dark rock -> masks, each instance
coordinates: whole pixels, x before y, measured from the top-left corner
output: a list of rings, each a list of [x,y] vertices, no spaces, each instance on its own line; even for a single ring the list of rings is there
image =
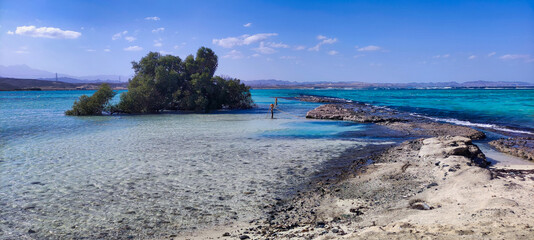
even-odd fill
[[[247,235],[241,235],[239,238],[242,240],[249,239],[251,238]]]
[[[228,237],[231,236],[229,232],[225,232],[222,236],[224,237]]]
[[[349,210],[351,213],[355,213],[357,216],[365,214],[359,209],[352,208]]]
[[[363,123],[377,123],[390,129],[396,131],[403,133],[407,136],[443,136],[450,135],[467,137],[471,139],[481,139],[485,138],[485,134],[477,130],[468,127],[436,122],[420,117],[415,117],[406,112],[402,112],[387,108],[359,103],[345,103],[343,104],[328,104],[320,106],[310,111],[306,114],[306,118],[320,119],[341,120],[358,122]]]
[[[305,95],[301,95],[301,96],[293,98],[284,98],[286,99],[303,101],[307,102],[324,103],[343,103],[352,102],[347,100],[338,98],[326,97],[313,96]]]
[[[411,200],[409,204],[410,206],[410,208],[420,210],[431,210],[432,208],[426,203],[419,199],[414,199],[416,200]]]
[[[498,150],[502,152],[526,159],[534,161],[534,137],[515,137],[517,138],[500,139],[489,142],[490,145],[494,147]]]
[[[28,232],[30,234],[36,233],[36,231],[32,229],[29,229]]]

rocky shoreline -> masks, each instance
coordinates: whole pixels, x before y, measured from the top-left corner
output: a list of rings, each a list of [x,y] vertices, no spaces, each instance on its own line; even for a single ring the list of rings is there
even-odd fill
[[[519,157],[534,161],[534,137],[514,137],[516,138],[500,139],[489,142],[489,144],[497,149],[502,152]]]
[[[380,107],[367,104],[349,101],[343,99],[313,96],[300,96],[293,99],[310,102],[327,103],[308,112],[306,117],[313,119],[324,119],[350,121],[362,123],[374,123],[383,126],[396,132],[396,136],[413,137],[423,137],[452,135],[457,136],[464,136],[474,140],[483,139],[487,136],[482,132],[468,127],[444,123],[436,122],[413,114],[384,107]],[[495,132],[510,138],[501,138],[488,143],[501,152],[529,160],[534,160],[534,137],[522,134],[511,132],[505,132],[496,130]]]
[[[372,149],[373,154],[349,153],[343,155],[352,161],[331,169],[326,169],[324,175],[313,180],[302,191],[287,199],[278,199],[276,203],[268,207],[267,217],[236,227],[231,227],[182,237],[186,239],[401,239],[409,238],[440,239],[534,239],[534,170],[523,170],[488,168],[490,164],[483,153],[471,140],[485,138],[484,132],[462,126],[435,122],[400,111],[332,98],[305,96],[298,100],[328,103],[306,113],[308,118],[352,121],[364,123],[375,123],[392,131],[393,135],[412,139],[383,150]],[[511,142],[499,142],[498,146],[517,147]],[[521,139],[528,150],[531,139]]]
[[[369,157],[355,159],[351,165],[340,172],[337,178],[326,178],[310,183],[310,188],[288,199],[281,199],[271,206],[266,219],[260,219],[240,228],[229,228],[207,234],[193,235],[183,238],[190,239],[390,239],[420,238],[441,239],[532,239],[534,235],[534,201],[534,170],[509,170],[485,168],[489,164],[484,155],[477,146],[473,144],[469,138],[458,136],[442,136],[431,138],[410,140]]]
[[[362,123],[375,123],[386,127],[399,133],[405,137],[423,137],[453,135],[456,136],[464,136],[473,139],[484,139],[486,135],[482,132],[468,127],[436,122],[420,117],[414,116],[407,113],[381,107],[358,103],[339,103],[337,104],[328,104],[320,106],[310,111],[306,115],[307,118],[316,119],[324,119],[350,121]]]

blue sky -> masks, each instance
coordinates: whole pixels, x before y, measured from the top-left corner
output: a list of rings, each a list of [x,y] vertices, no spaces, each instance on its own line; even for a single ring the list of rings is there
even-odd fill
[[[150,50],[183,57],[195,52],[201,46],[212,48],[219,57],[218,75],[227,75],[245,80],[272,79],[299,81],[421,82],[486,80],[493,81],[534,81],[534,1],[36,1],[0,0],[0,65],[25,64],[33,68],[79,76],[103,74],[133,75],[130,61],[137,61]]]

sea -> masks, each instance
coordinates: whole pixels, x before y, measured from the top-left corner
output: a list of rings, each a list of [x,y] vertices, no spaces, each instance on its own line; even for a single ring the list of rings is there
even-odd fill
[[[81,94],[91,95],[94,91],[28,91],[0,92],[0,239],[49,238],[163,238],[214,226],[237,222],[246,222],[264,215],[266,206],[294,194],[307,182],[322,172],[333,159],[347,156],[342,153],[352,149],[364,149],[373,146],[386,146],[405,140],[371,133],[377,129],[374,125],[349,122],[305,119],[306,112],[320,105],[290,99],[302,95],[314,95],[341,98],[405,111],[434,120],[480,128],[534,136],[534,89],[416,89],[404,90],[370,89],[253,89],[252,94],[256,107],[248,110],[223,110],[207,113],[168,113],[145,115],[124,115],[77,117],[63,115]],[[278,105],[275,118],[271,119],[269,107],[278,96]],[[498,134],[489,134],[490,138],[502,137]],[[112,102],[118,102],[118,95]]]

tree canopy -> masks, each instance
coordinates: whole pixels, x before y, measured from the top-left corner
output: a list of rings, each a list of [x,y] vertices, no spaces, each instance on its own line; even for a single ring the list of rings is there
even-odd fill
[[[114,106],[108,106],[110,112],[137,113],[155,113],[167,110],[175,111],[180,110],[206,111],[225,108],[234,109],[242,109],[251,108],[253,104],[249,88],[238,79],[216,76],[214,74],[218,66],[218,56],[209,48],[202,47],[197,50],[196,56],[190,55],[183,60],[177,56],[165,55],[155,52],[150,52],[138,62],[131,62],[135,73],[134,77],[129,81],[128,91],[121,94],[119,103]],[[84,95],[74,104],[73,109],[66,112],[67,115],[100,115],[114,94],[106,84],[106,91],[110,90],[113,94],[106,102],[101,92],[103,87],[90,97]],[[99,100],[90,100],[94,98]]]
[[[238,79],[213,77],[218,65],[218,58],[210,48],[200,47],[195,56],[189,55],[183,61],[177,56],[168,55],[164,56],[156,52],[150,52],[138,62],[131,62],[136,75],[129,81],[128,91],[122,94],[118,109],[123,112],[130,113],[153,113],[165,110],[186,110],[205,111],[224,108],[250,108],[253,104],[249,88],[242,83]]]
[[[91,115],[101,115],[103,111],[111,111],[112,107],[109,102],[116,94],[111,88],[108,84],[104,83],[99,87],[98,91],[91,96],[83,95],[79,97],[79,99],[74,102],[72,109],[65,112],[66,115],[78,116]]]

